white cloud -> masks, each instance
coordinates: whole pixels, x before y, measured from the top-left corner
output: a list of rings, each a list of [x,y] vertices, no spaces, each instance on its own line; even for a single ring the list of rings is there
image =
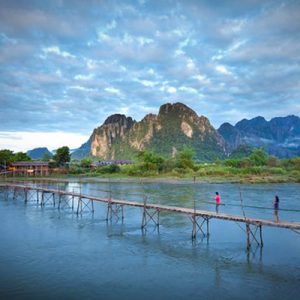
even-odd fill
[[[177,88],[168,85],[168,81],[164,81],[162,84],[162,85],[159,89],[160,91],[170,93],[168,94],[173,94],[177,92]]]
[[[112,87],[108,87],[104,89],[106,92],[120,96],[122,95],[121,91],[119,89]]]
[[[174,87],[168,87],[167,90],[168,93],[172,94],[177,92],[177,89]]]
[[[200,74],[198,74],[192,77],[192,78],[197,80],[198,81],[203,84],[210,84],[210,80],[205,76]]]
[[[99,33],[98,34],[98,41],[101,42],[106,42],[111,41],[111,37],[108,35],[102,32],[101,32]]]
[[[120,113],[126,115],[127,115],[129,111],[129,107],[121,107],[120,109]]]
[[[70,53],[65,51],[61,51],[59,47],[57,46],[54,46],[45,48],[42,49],[45,54],[53,54],[61,56],[65,58],[75,58],[75,56],[71,54]]]
[[[137,40],[140,46],[148,45],[154,42],[154,40],[149,38],[142,37],[138,37]]]
[[[195,70],[196,68],[194,61],[190,58],[189,57],[187,64],[187,68],[191,70]]]
[[[218,65],[215,67],[216,71],[217,71],[222,74],[228,75],[232,75],[232,73],[223,65]]]
[[[96,89],[83,87],[83,86],[76,85],[74,86],[70,86],[69,89],[75,89],[87,92],[95,92],[98,90]]]
[[[94,76],[94,74],[90,74],[86,75],[78,74],[79,75],[75,75],[74,78],[76,80],[80,80],[84,81],[92,79]]]
[[[144,86],[149,87],[153,87],[159,84],[157,83],[159,82],[147,80],[137,79],[139,78],[133,80],[143,85]]]
[[[182,86],[179,88],[179,91],[185,92],[193,94],[198,94],[198,91],[195,89],[190,87]]]
[[[87,63],[86,64],[88,69],[96,69],[97,67],[97,62],[91,59],[87,59]]]
[[[25,152],[34,148],[41,147],[46,147],[50,150],[53,150],[63,146],[67,146],[70,148],[75,148],[79,147],[82,143],[86,142],[89,137],[86,135],[76,133],[58,132],[25,132],[20,131],[16,132],[0,132],[0,149],[10,149],[16,152],[21,151]]]

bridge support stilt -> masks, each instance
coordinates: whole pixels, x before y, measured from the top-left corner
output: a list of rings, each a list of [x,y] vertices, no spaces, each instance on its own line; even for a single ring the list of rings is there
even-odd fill
[[[10,189],[8,186],[4,188],[4,199],[7,201],[9,198],[10,193]]]
[[[152,221],[152,222],[157,228],[159,231],[160,221],[160,210],[155,208],[147,208],[147,198],[148,197],[144,196],[144,202],[142,220],[141,229],[144,230],[145,230],[148,224]]]
[[[74,205],[74,199],[73,195],[72,197],[68,195],[63,195],[65,194],[58,193],[58,209],[65,209],[63,208],[72,209],[73,211]]]
[[[78,199],[77,210],[76,214],[78,215],[81,214],[86,211],[89,212],[94,213],[94,203],[92,199],[86,199],[82,197],[79,197]]]
[[[33,190],[29,189],[24,189],[25,200],[24,198],[25,203],[26,203],[30,201],[38,201],[38,193],[36,196],[36,194]]]
[[[152,224],[153,222],[155,226],[159,227],[160,223],[160,210],[158,209],[148,209],[144,207],[143,212],[142,222],[141,227],[142,229],[146,229],[147,225],[152,221]]]
[[[196,239],[197,235],[197,233],[200,231],[204,237],[209,237],[209,221],[210,217],[206,216],[203,217],[197,216],[194,214],[190,218],[192,222],[192,240]],[[205,234],[204,227],[203,229],[205,222],[206,224],[206,232]]]
[[[247,249],[248,251],[251,247],[253,241],[255,241],[259,247],[260,246],[262,249],[263,245],[262,226],[261,224],[254,224],[246,223],[246,227],[247,245]],[[259,239],[257,236],[259,230]]]
[[[114,204],[109,201],[107,207],[107,212],[106,221],[110,220],[111,222],[113,218],[114,215],[116,219],[118,221],[120,218],[120,213],[121,215],[122,223],[124,219],[124,205]]]
[[[50,192],[42,191],[41,202],[40,206],[45,206],[45,204],[49,202],[55,207],[55,194],[54,192]]]
[[[25,199],[25,189],[19,187],[15,187],[13,191],[13,200],[15,200],[19,197],[23,198],[24,197]]]

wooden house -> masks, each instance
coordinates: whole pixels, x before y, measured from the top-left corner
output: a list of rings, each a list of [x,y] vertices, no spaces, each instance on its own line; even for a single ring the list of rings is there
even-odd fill
[[[47,176],[49,173],[49,166],[48,162],[34,161],[18,161],[20,162],[15,162],[10,165],[9,171],[12,171],[13,175],[30,176]]]

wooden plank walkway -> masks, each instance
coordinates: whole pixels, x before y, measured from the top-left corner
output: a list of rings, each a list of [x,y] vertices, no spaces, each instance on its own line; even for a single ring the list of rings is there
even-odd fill
[[[142,228],[146,227],[149,221],[153,221],[159,227],[159,213],[164,212],[170,212],[188,215],[193,223],[193,230],[192,237],[195,238],[198,231],[200,231],[205,234],[202,227],[206,220],[207,231],[207,235],[209,235],[208,226],[209,219],[217,219],[242,223],[246,223],[247,244],[247,248],[249,248],[251,244],[250,237],[252,237],[259,245],[263,246],[261,231],[262,226],[267,226],[281,228],[285,228],[297,231],[300,230],[300,222],[278,221],[278,222],[268,219],[254,218],[209,211],[175,206],[155,204],[147,203],[145,199],[141,202],[99,197],[95,196],[49,188],[29,186],[25,185],[0,183],[0,188],[11,189],[15,192],[18,190],[23,190],[25,194],[28,191],[35,191],[36,193],[47,194],[55,195],[62,196],[67,196],[79,199],[78,203],[84,199],[91,201],[93,206],[93,201],[100,202],[108,204],[107,219],[108,219],[109,212],[112,218],[112,213],[118,213],[118,208],[122,207],[122,219],[123,217],[123,206],[138,207],[143,209],[143,215]],[[256,237],[256,232],[258,228],[260,231],[260,242]],[[202,218],[202,223],[198,223],[198,218]],[[117,209],[113,210],[112,206],[116,205]],[[255,227],[255,231],[249,226],[251,225]],[[79,210],[79,203],[78,205],[77,214]],[[85,202],[84,206],[88,206]],[[155,215],[157,215],[157,219],[155,219]]]

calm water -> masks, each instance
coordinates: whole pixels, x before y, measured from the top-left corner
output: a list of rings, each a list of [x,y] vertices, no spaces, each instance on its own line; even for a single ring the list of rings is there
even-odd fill
[[[6,200],[0,193],[0,299],[254,299],[300,299],[300,235],[287,229],[263,228],[264,241],[265,245],[262,251],[254,246],[248,254],[245,250],[246,235],[236,223],[212,220],[210,224],[210,240],[198,236],[196,244],[191,242],[191,221],[185,216],[167,213],[161,214],[161,225],[159,234],[152,225],[144,235],[140,230],[142,211],[138,208],[125,208],[125,219],[123,224],[115,219],[110,223],[105,222],[106,206],[100,203],[95,204],[95,214],[85,213],[78,218],[67,206],[59,211],[48,203],[43,209],[32,199],[25,205],[21,198],[14,200]],[[81,185],[74,183],[51,184],[55,187],[100,196],[107,196],[110,190],[113,198],[142,201],[143,195],[148,195],[148,202],[189,207],[196,205],[196,208],[214,211],[213,198],[215,191],[219,191],[225,205],[219,209],[223,212],[242,215],[240,190],[242,195],[245,213],[249,216],[273,219],[272,201],[276,193],[280,196],[280,208],[287,209],[279,213],[280,220],[291,220],[300,222],[300,184],[245,185],[225,184],[117,183],[85,183]]]

